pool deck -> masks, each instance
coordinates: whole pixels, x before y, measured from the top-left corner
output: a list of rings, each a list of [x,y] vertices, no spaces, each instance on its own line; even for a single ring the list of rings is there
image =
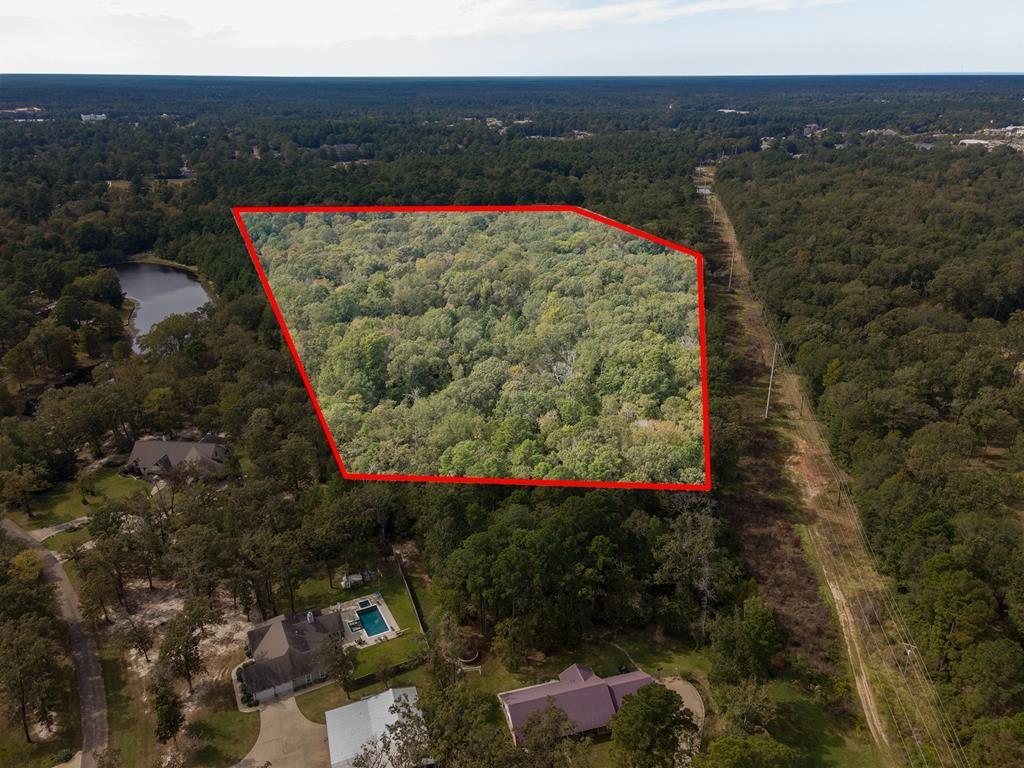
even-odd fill
[[[398,625],[385,600],[377,593],[370,593],[330,607],[324,610],[341,612],[344,632],[344,645],[362,647],[389,640],[399,636],[403,630]],[[350,622],[359,621],[358,611],[371,606],[378,608],[389,629],[385,632],[371,636],[367,635],[364,629],[354,630],[349,626]],[[369,601],[369,605],[359,605],[365,601]]]

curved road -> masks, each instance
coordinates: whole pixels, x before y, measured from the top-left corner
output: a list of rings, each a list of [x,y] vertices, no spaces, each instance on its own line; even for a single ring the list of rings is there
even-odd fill
[[[28,532],[7,518],[2,518],[0,525],[11,537],[37,552],[42,557],[44,580],[56,584],[58,603],[68,628],[80,706],[82,737],[81,768],[95,768],[94,752],[102,752],[107,747],[107,710],[104,683],[95,640],[82,620],[79,611],[77,595],[59,560]]]

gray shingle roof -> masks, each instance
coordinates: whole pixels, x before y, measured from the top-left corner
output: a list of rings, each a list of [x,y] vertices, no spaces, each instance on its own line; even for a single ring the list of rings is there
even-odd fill
[[[223,471],[223,461],[226,455],[226,449],[222,444],[215,442],[205,442],[166,440],[137,440],[134,444],[127,466],[138,470],[146,474],[162,474],[183,463],[190,463],[207,472],[218,474]]]
[[[304,613],[276,617],[248,631],[247,640],[254,663],[243,667],[243,674],[247,687],[253,694],[310,675],[317,677],[323,672],[324,666],[319,650],[331,635],[342,632],[341,615],[336,612],[323,613],[315,609],[312,623],[308,621],[308,614]]]

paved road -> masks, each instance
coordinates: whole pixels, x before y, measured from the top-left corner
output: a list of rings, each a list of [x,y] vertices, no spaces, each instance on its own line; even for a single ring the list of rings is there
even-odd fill
[[[260,713],[260,733],[256,743],[243,760],[235,768],[253,768],[269,761],[274,768],[327,768],[330,763],[326,727],[309,721],[300,711],[293,696],[265,705]]]
[[[95,768],[93,752],[106,749],[108,733],[105,688],[95,640],[82,620],[79,611],[77,595],[62,566],[55,556],[26,531],[9,519],[2,518],[0,525],[9,535],[39,553],[44,562],[44,580],[56,584],[58,603],[68,627],[80,706],[83,741],[82,768]]]

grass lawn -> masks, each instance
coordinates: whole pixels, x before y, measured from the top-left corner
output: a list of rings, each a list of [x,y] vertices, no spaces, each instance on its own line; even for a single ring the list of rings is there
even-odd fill
[[[385,687],[383,683],[377,682],[351,692],[350,697],[346,697],[344,692],[335,682],[301,694],[296,697],[296,702],[303,715],[312,722],[324,724],[326,711],[384,691]],[[428,681],[428,671],[421,667],[393,676],[388,687],[421,686]]]
[[[145,689],[144,681],[128,671],[123,661],[120,646],[114,642],[101,643],[99,651],[106,690],[110,747],[120,750],[125,765],[152,765],[157,755],[157,744],[155,736],[155,716],[142,705]]]
[[[698,650],[676,641],[669,640],[662,643],[654,642],[642,634],[625,634],[610,640],[627,652],[639,667],[656,677],[665,677],[675,675],[686,677],[693,676],[705,680],[711,669],[710,659],[706,651]]]
[[[588,752],[590,760],[590,768],[613,768],[614,764],[612,750],[612,744],[610,736],[605,735],[594,739]]]
[[[57,716],[60,727],[54,738],[42,743],[26,744],[20,721],[12,722],[0,716],[0,766],[19,766],[19,768],[48,768],[71,757],[81,746],[80,718],[77,697],[75,690],[70,690],[61,700],[57,709]],[[69,666],[68,675],[73,680],[73,672]]]
[[[801,765],[807,768],[829,767],[840,768],[881,768],[883,763],[866,728],[835,716],[818,704],[794,682],[776,679],[768,688],[778,705],[778,718],[769,730],[776,739],[802,752],[806,756]]]
[[[62,483],[50,490],[33,498],[32,503],[32,516],[30,517],[20,510],[7,513],[20,526],[29,530],[47,527],[72,520],[89,514],[95,505],[107,500],[124,498],[139,490],[149,489],[148,483],[120,474],[116,468],[101,468],[94,473],[94,494],[88,497],[89,505],[82,503],[77,483]]]
[[[231,680],[225,679],[218,682],[186,727],[186,733],[197,741],[197,747],[188,756],[186,765],[207,768],[227,768],[234,765],[244,757],[256,742],[260,728],[260,715],[255,712],[244,713],[237,710]]]
[[[63,548],[73,543],[80,545],[91,539],[92,537],[87,525],[77,529],[65,531],[53,535],[44,540],[43,545],[48,549],[54,552],[61,552]]]

